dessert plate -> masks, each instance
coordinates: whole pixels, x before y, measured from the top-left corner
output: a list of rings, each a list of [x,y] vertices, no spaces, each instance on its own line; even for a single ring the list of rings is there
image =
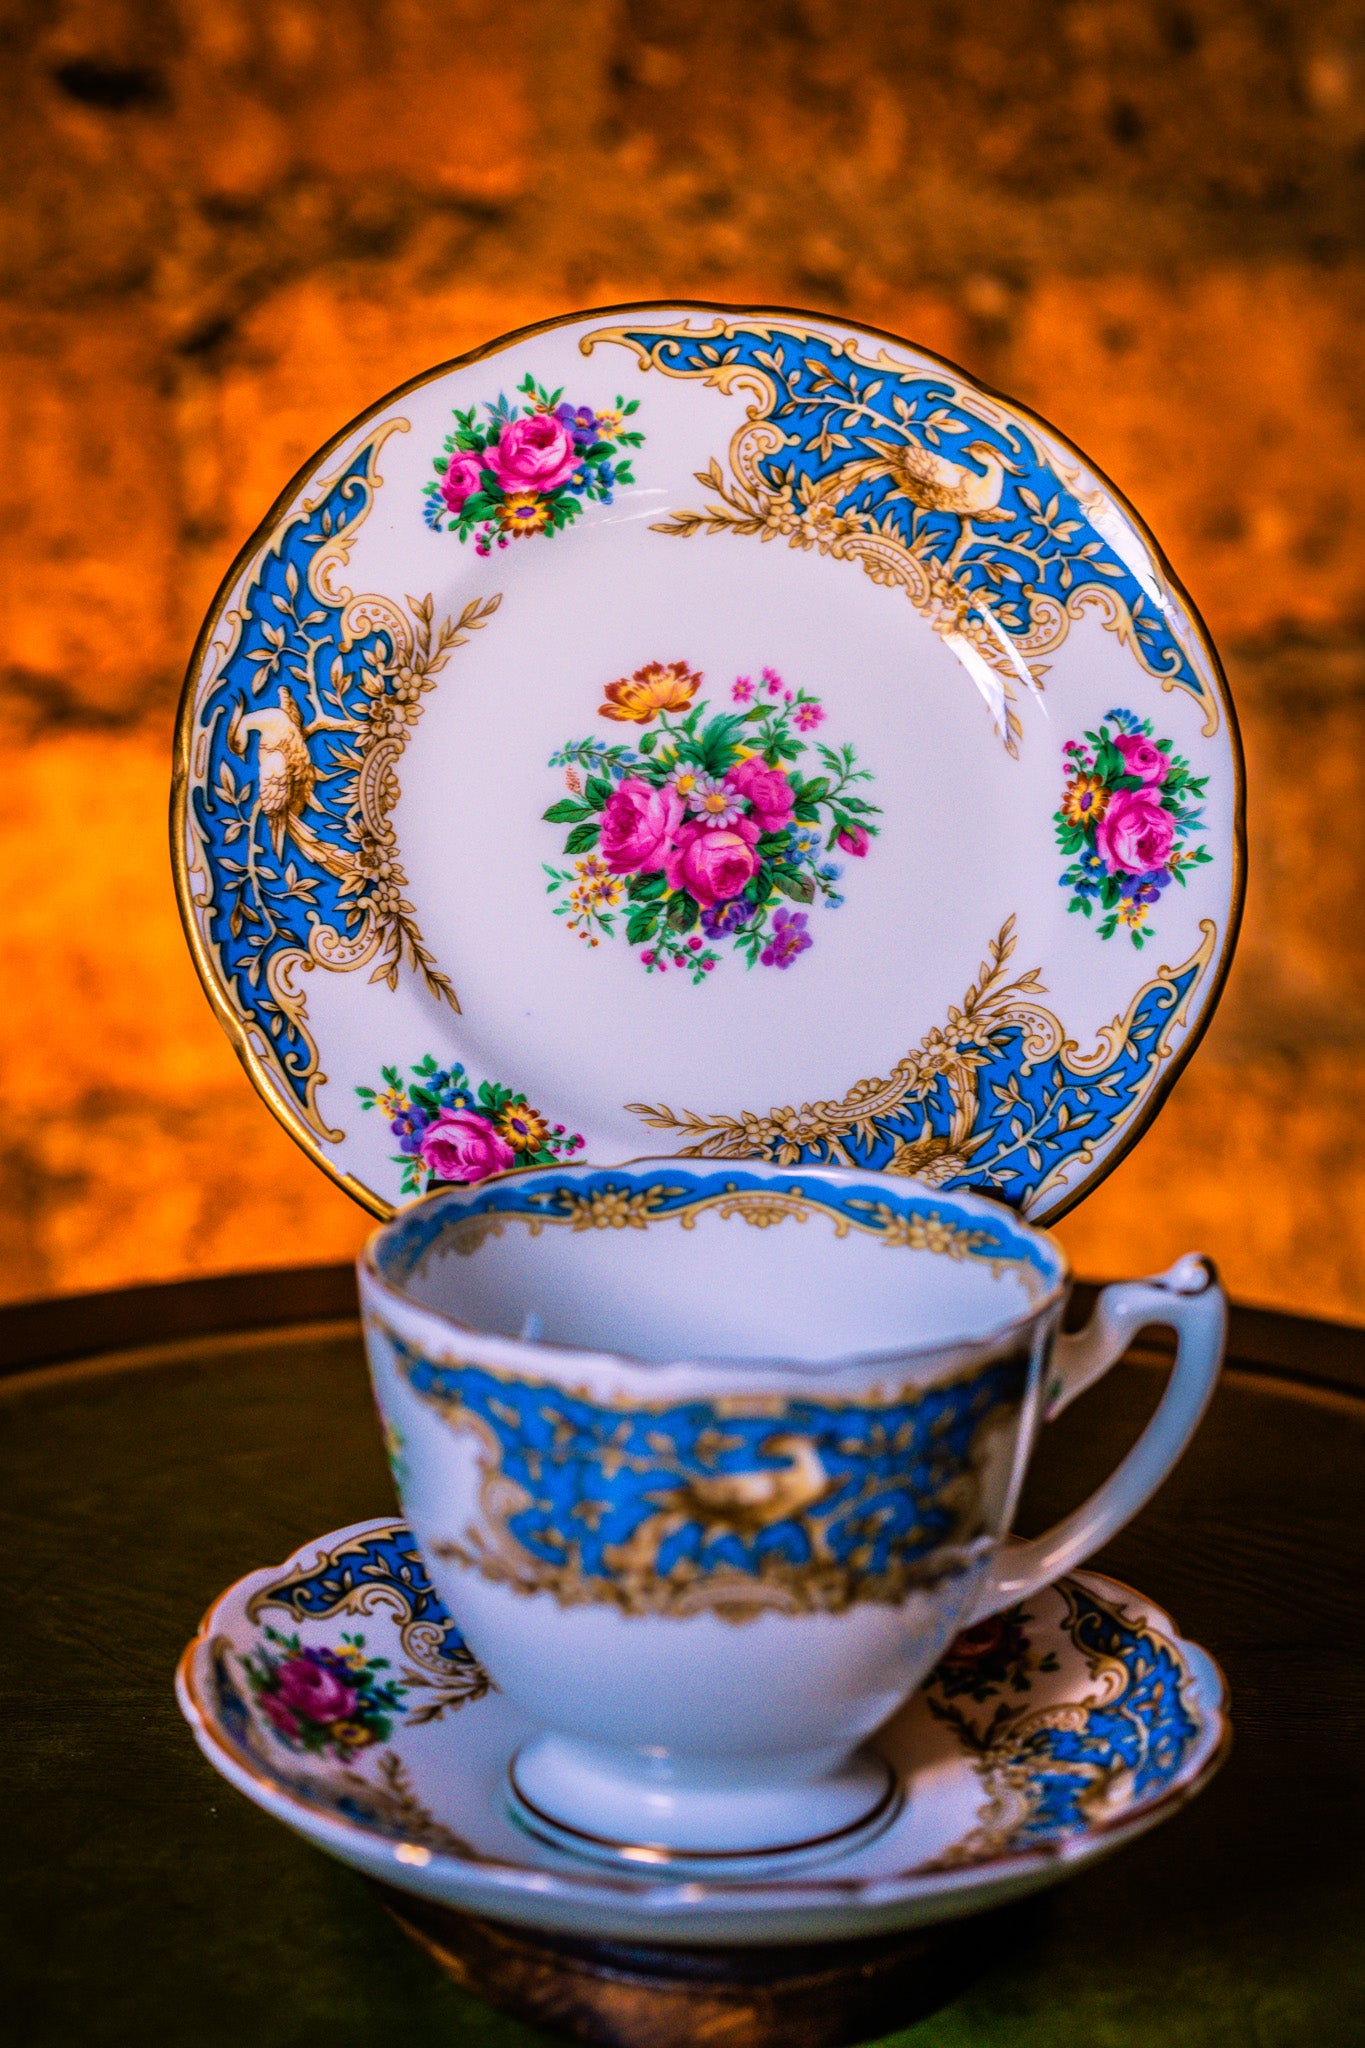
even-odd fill
[[[260,1091],[312,1157],[378,1215],[437,1184],[581,1153],[602,1163],[659,1151],[877,1167],[994,1192],[1040,1221],[1058,1216],[1111,1168],[1151,1118],[1208,1020],[1230,962],[1242,901],[1242,771],[1233,710],[1208,636],[1135,512],[1055,430],[922,349],[823,316],[670,303],[599,311],[530,328],[412,381],[341,432],[296,478],[226,577],[196,646],[179,715],[173,831],[181,910],[204,985]]]
[[[212,1607],[177,1671],[177,1698],[209,1763],[249,1798],[316,1845],[382,1882],[455,1908],[563,1932],[627,1939],[666,1931],[668,1940],[757,1942],[850,1937],[957,1917],[1055,1882],[1165,1819],[1209,1781],[1229,1743],[1225,1688],[1214,1661],[1139,1594],[1095,1573],[1082,1572],[965,1635],[879,1740],[905,1798],[895,1821],[874,1841],[809,1874],[727,1884],[606,1873],[522,1833],[507,1810],[508,1765],[531,1725],[492,1690],[433,1591],[405,1524],[379,1519],[338,1531],[234,1585]]]

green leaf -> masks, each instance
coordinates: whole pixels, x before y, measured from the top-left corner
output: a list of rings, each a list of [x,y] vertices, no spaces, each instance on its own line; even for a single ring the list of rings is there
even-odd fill
[[[667,922],[677,932],[684,933],[690,930],[697,924],[699,916],[699,906],[689,894],[680,891],[669,901],[666,913]]]
[[[558,824],[575,823],[592,815],[592,806],[575,799],[566,798],[554,804],[542,814],[544,821]]]
[[[634,874],[629,880],[627,892],[631,901],[648,901],[660,897],[668,887],[666,878],[662,873]]]
[[[659,906],[656,902],[637,908],[629,917],[626,926],[626,938],[631,945],[641,944],[654,935],[658,927]]]
[[[613,794],[613,786],[610,780],[597,775],[590,775],[587,779],[584,792],[586,801],[595,811],[603,808]]]
[[[585,853],[597,846],[600,834],[600,827],[596,822],[578,824],[571,830],[566,839],[564,847],[565,855],[577,855]]]
[[[807,904],[814,902],[815,886],[811,877],[774,866],[770,871],[770,880],[782,893],[794,900]]]

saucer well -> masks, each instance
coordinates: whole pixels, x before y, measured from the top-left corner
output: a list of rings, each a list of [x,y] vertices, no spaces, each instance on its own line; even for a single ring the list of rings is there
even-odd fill
[[[178,718],[173,853],[185,928],[208,995],[266,1102],[317,1162],[377,1215],[438,1184],[577,1155],[604,1165],[652,1153],[880,1168],[993,1192],[1042,1222],[1067,1210],[1114,1166],[1156,1112],[1210,1017],[1232,956],[1243,896],[1242,761],[1228,688],[1199,619],[1135,511],[1056,430],[921,348],[818,314],[673,303],[580,313],[511,335],[416,378],[345,428],[299,473],[229,572],[199,636]]]
[[[1092,1572],[1080,1572],[960,1638],[925,1686],[886,1729],[877,1744],[896,1776],[904,1803],[883,1833],[811,1872],[717,1883],[643,1862],[637,1874],[604,1870],[527,1835],[509,1813],[508,1766],[534,1729],[494,1691],[435,1595],[405,1524],[384,1518],[342,1529],[239,1581],[215,1602],[177,1670],[177,1698],[207,1759],[230,1783],[306,1839],[389,1887],[487,1918],[576,1935],[705,1943],[846,1939],[960,1917],[1057,1881],[1169,1817],[1210,1779],[1229,1743],[1225,1688],[1215,1662],[1138,1593]]]

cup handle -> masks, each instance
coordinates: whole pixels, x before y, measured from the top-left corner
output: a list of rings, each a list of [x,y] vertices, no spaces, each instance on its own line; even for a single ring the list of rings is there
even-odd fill
[[[1081,1506],[1039,1538],[1007,1541],[993,1559],[991,1571],[962,1626],[971,1626],[1056,1580],[1091,1556],[1147,1502],[1179,1459],[1198,1425],[1217,1380],[1226,1335],[1227,1303],[1210,1260],[1191,1253],[1160,1276],[1105,1287],[1085,1330],[1055,1338],[1044,1397],[1042,1421],[1050,1421],[1120,1358],[1139,1329],[1155,1324],[1170,1326],[1177,1334],[1176,1358],[1162,1399],[1141,1437],[1108,1479]]]

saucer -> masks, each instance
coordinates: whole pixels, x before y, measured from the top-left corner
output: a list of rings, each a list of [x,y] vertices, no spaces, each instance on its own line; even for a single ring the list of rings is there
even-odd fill
[[[1207,1783],[1229,1746],[1225,1687],[1215,1662],[1138,1593],[1098,1574],[1082,1571],[963,1636],[877,1743],[899,1786],[899,1808],[879,1835],[811,1872],[702,1882],[646,1851],[637,1871],[606,1871],[530,1835],[512,1818],[508,1769],[534,1727],[494,1691],[434,1593],[405,1523],[380,1518],[336,1532],[241,1580],[216,1601],[178,1666],[177,1698],[209,1763],[255,1803],[321,1848],[386,1885],[467,1912],[566,1934],[697,1943],[845,1939],[960,1917],[1055,1882],[1166,1819]]]
[[[342,431],[294,480],[227,576],[196,645],[178,720],[174,852],[182,916],[206,991],[265,1100],[317,1162],[377,1215],[438,1184],[580,1155],[603,1165],[658,1152],[880,1168],[993,1192],[1042,1222],[1066,1210],[1112,1168],[1151,1119],[1208,1021],[1230,962],[1243,896],[1241,756],[1227,687],[1203,626],[1137,515],[1063,436],[921,348],[822,316],[677,303],[604,310],[531,327],[413,380]]]

